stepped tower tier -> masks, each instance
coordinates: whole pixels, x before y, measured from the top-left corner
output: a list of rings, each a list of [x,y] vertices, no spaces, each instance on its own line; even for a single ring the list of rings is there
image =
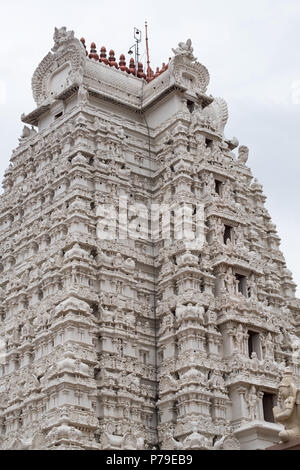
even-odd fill
[[[296,384],[300,385],[300,302],[295,297],[295,286],[280,249],[280,241],[265,204],[263,189],[247,166],[250,149],[224,134],[229,112],[225,100],[208,95],[209,72],[195,57],[191,41],[180,42],[170,60],[147,74],[141,65],[94,42],[89,49],[84,38],[79,41],[71,30],[55,28],[54,47],[35,70],[31,84],[37,109],[21,117],[26,125],[3,181],[3,193],[0,198],[0,448],[5,449],[216,449],[263,449],[279,441],[280,424],[275,424],[272,409],[276,402],[278,388],[286,367],[292,367]]]

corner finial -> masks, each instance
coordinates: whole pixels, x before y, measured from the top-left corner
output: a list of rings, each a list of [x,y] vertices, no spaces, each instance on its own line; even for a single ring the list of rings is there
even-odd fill
[[[59,29],[55,27],[53,39],[54,39],[54,43],[53,52],[56,52],[60,47],[66,45],[64,44],[70,40],[74,39],[75,35],[74,31],[67,31],[67,27],[62,27]]]
[[[177,56],[183,56],[187,58],[192,61],[196,61],[197,59],[193,54],[194,49],[193,51],[192,43],[191,39],[189,39],[185,42],[181,42],[178,44],[178,48],[172,50],[176,57]]]

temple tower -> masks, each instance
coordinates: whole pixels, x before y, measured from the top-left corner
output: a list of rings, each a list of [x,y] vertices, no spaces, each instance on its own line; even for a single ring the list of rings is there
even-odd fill
[[[223,134],[229,115],[226,102],[207,94],[210,73],[194,56],[191,41],[180,43],[171,60],[155,72],[144,73],[142,64],[127,63],[123,53],[117,63],[114,51],[92,44],[89,54],[84,39],[76,40],[74,33],[63,28],[55,30],[53,49],[43,60],[33,75],[32,87],[37,109],[21,118],[26,125],[3,181],[4,192],[0,199],[0,448],[9,449],[254,449],[267,447],[279,441],[280,425],[274,423],[272,408],[276,404],[278,387],[286,366],[292,367],[296,383],[300,384],[300,302],[295,297],[295,286],[280,249],[280,240],[266,208],[262,186],[254,179],[247,165],[249,149]]]

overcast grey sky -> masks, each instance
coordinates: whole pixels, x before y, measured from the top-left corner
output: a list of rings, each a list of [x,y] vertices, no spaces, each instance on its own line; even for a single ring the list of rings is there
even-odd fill
[[[23,128],[20,119],[21,112],[30,112],[34,107],[31,91],[31,76],[39,63],[52,47],[54,26],[64,26],[75,31],[77,38],[84,36],[88,45],[92,41],[96,42],[98,49],[103,45],[114,49],[117,55],[128,50],[133,43],[132,31],[134,26],[144,29],[144,21],[148,19],[150,34],[150,47],[152,66],[159,65],[171,55],[171,48],[191,37],[197,58],[209,69],[211,77],[209,93],[225,98],[229,105],[230,119],[225,132],[228,137],[237,136],[241,144],[249,146],[250,152],[249,164],[255,177],[262,183],[268,199],[267,206],[282,238],[282,249],[287,260],[288,268],[292,270],[295,282],[300,286],[299,213],[300,179],[300,161],[299,157],[300,139],[299,125],[300,107],[300,59],[299,55],[300,15],[300,0],[183,0],[120,1],[66,0],[14,0],[10,2],[0,0],[1,11],[0,22],[0,171],[1,181],[11,153]]]

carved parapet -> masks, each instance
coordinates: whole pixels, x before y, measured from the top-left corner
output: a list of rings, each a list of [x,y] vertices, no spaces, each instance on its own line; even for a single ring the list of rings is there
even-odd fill
[[[190,60],[190,58],[184,55],[176,55],[172,61],[169,68],[170,72],[174,82],[180,84],[184,88],[191,89],[195,92],[201,93],[205,93],[209,84],[210,78],[209,73],[206,67],[198,62],[194,62]]]
[[[85,51],[79,40],[74,37],[74,32],[70,31],[67,32],[65,27],[59,30],[55,28],[54,40],[55,44],[52,52],[49,52],[39,65],[34,74],[32,80],[32,86],[33,96],[38,106],[45,105],[45,103],[54,101],[58,95],[69,87],[80,86],[82,82],[84,67],[86,59]]]

